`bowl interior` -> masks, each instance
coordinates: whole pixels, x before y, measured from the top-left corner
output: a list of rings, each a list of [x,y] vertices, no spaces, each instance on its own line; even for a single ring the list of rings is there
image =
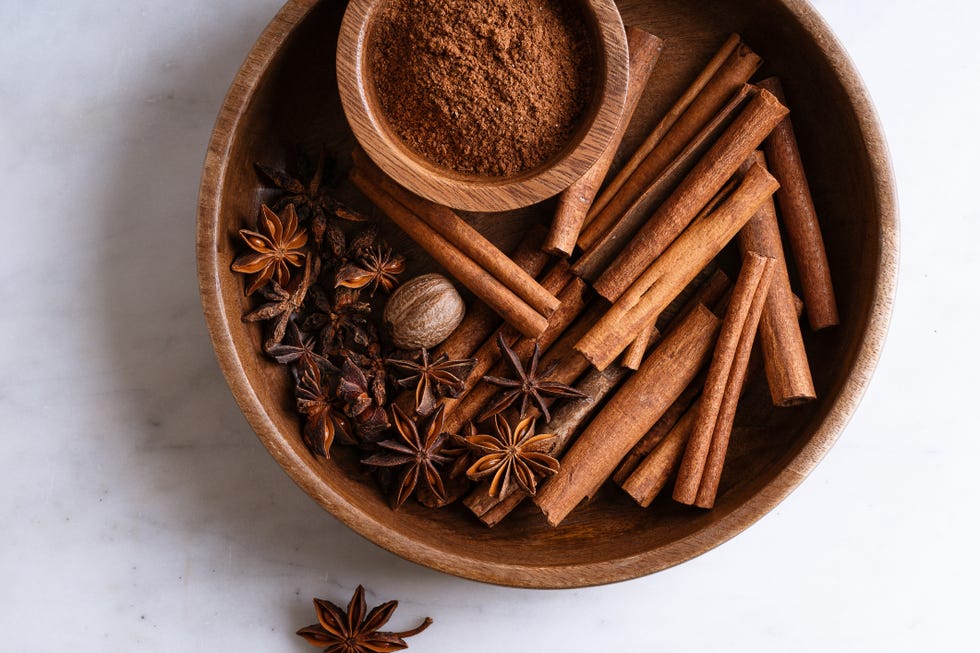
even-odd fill
[[[558,529],[550,528],[535,507],[525,504],[495,529],[487,529],[459,504],[435,512],[410,503],[395,513],[344,447],[334,447],[335,458],[326,462],[312,457],[302,444],[286,371],[261,355],[262,333],[239,319],[249,308],[240,278],[229,269],[238,248],[237,229],[252,222],[264,197],[252,163],[292,165],[294,147],[314,152],[322,146],[337,154],[342,178],[355,143],[338,98],[334,55],[345,2],[297,0],[288,4],[273,26],[288,33],[283,39],[271,26],[241,74],[248,78],[239,97],[233,91],[222,112],[205,173],[199,240],[204,301],[219,358],[240,404],[266,446],[296,482],[325,507],[366,537],[416,562],[478,580],[533,587],[568,587],[615,581],[643,575],[681,562],[732,537],[768,511],[801,481],[839,434],[866,384],[887,319],[894,279],[895,220],[890,175],[882,141],[864,95],[845,58],[806,4],[771,0],[746,1],[622,0],[623,21],[655,33],[668,43],[625,141],[628,152],[678,96],[728,34],[736,30],[767,61],[762,73],[782,76],[823,227],[842,316],[842,327],[806,337],[819,401],[792,410],[772,408],[764,379],[754,378],[741,408],[715,510],[706,512],[684,507],[662,495],[648,510],[640,509],[619,489],[606,488],[594,501],[574,511]],[[504,248],[514,247],[532,222],[547,223],[553,211],[552,201],[508,214],[468,214],[475,227]],[[409,273],[437,269],[418,248],[387,221],[382,222],[387,238],[412,261]],[[340,198],[369,211],[367,203],[342,182]]]
[[[613,0],[574,0],[588,29],[595,59],[591,95],[570,138],[550,160],[532,169],[508,176],[488,176],[462,173],[439,165],[425,158],[405,144],[388,123],[381,109],[370,63],[372,36],[384,0],[352,0],[339,32],[338,68],[342,81],[340,92],[343,107],[359,142],[374,162],[404,186],[424,197],[460,209],[506,210],[529,205],[555,195],[584,174],[605,148],[609,135],[621,116],[628,78],[622,75],[628,60],[625,31]]]

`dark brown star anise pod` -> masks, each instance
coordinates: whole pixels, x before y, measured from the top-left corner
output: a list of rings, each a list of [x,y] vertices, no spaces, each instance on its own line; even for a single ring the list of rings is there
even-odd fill
[[[320,331],[321,342],[324,352],[341,345],[348,339],[362,346],[367,346],[371,341],[367,318],[371,311],[370,304],[360,300],[359,291],[342,288],[337,288],[332,301],[326,291],[318,290],[314,296],[314,312],[307,318],[304,328],[311,331],[316,330]]]
[[[237,272],[256,275],[246,290],[246,295],[250,295],[256,290],[264,286],[271,280],[284,287],[288,285],[291,276],[290,266],[299,267],[307,254],[305,249],[308,238],[306,230],[298,226],[298,220],[293,204],[288,204],[283,211],[284,221],[266,205],[262,205],[257,231],[243,229],[238,232],[247,246],[253,251],[240,256],[232,263],[232,269]]]
[[[553,434],[535,434],[535,422],[533,418],[524,419],[512,430],[508,422],[499,415],[494,415],[494,424],[496,433],[492,435],[480,434],[466,436],[464,440],[479,457],[467,471],[467,477],[477,481],[492,476],[489,492],[490,496],[506,496],[512,482],[516,482],[523,491],[531,495],[536,494],[537,478],[556,474],[561,464],[549,454],[557,436]]]
[[[364,229],[354,232],[350,237],[337,225],[332,223],[327,226],[325,237],[326,246],[329,252],[331,262],[339,269],[350,263],[358,260],[376,243],[378,236],[377,226],[373,224]]]
[[[319,366],[304,360],[300,371],[296,387],[297,410],[307,416],[303,432],[303,438],[308,447],[314,454],[329,458],[329,450],[338,432],[349,441],[349,429],[346,418],[334,404],[334,393],[329,379],[325,378]]]
[[[370,385],[367,377],[363,370],[348,356],[343,359],[341,375],[337,387],[337,399],[344,404],[344,413],[354,420],[358,432],[365,440],[372,442],[390,427],[387,413],[382,406],[378,405],[370,393]]]
[[[502,412],[514,403],[519,396],[521,399],[520,418],[526,417],[529,403],[532,399],[544,417],[546,423],[550,421],[550,413],[543,397],[586,398],[585,394],[565,384],[546,380],[557,368],[557,361],[546,370],[539,373],[538,368],[540,353],[540,348],[537,341],[527,370],[516,354],[507,344],[502,334],[498,334],[498,346],[504,359],[514,374],[514,380],[492,376],[483,377],[484,381],[507,388],[498,401],[489,406],[478,419],[483,421]]]
[[[288,204],[295,205],[299,217],[310,222],[316,244],[320,243],[329,218],[333,217],[352,222],[367,221],[366,217],[335,200],[326,190],[328,160],[325,149],[321,148],[316,168],[307,182],[280,169],[256,163],[255,168],[281,193],[274,206],[280,208]]]
[[[425,630],[433,621],[428,617],[416,628],[401,632],[383,632],[378,630],[388,622],[398,605],[397,601],[386,602],[367,612],[363,586],[358,585],[346,611],[331,602],[320,599],[314,599],[316,614],[319,623],[301,629],[296,633],[313,646],[324,647],[324,653],[386,653],[409,648],[403,638],[416,635]]]
[[[315,276],[313,269],[319,266],[314,257],[308,257],[304,269],[303,275],[292,292],[288,291],[275,281],[271,281],[271,287],[263,288],[260,293],[267,301],[251,312],[244,315],[242,319],[246,322],[271,321],[272,327],[272,332],[265,342],[264,347],[268,351],[281,343],[285,335],[287,326],[293,315],[299,312],[306,297],[311,279]]]
[[[398,379],[397,384],[402,387],[415,387],[415,411],[420,415],[429,415],[435,408],[438,395],[456,397],[465,388],[465,380],[473,366],[477,363],[477,359],[468,359],[450,360],[447,354],[442,354],[431,361],[427,350],[421,349],[418,361],[393,358],[387,360],[390,366],[409,372],[408,376]]]
[[[301,363],[317,364],[324,370],[334,373],[339,374],[340,370],[335,367],[327,358],[316,352],[315,347],[315,338],[304,336],[297,326],[295,321],[289,321],[285,341],[268,348],[265,352],[280,364]]]
[[[401,411],[398,405],[393,405],[394,423],[399,439],[380,442],[378,446],[384,450],[362,461],[366,465],[388,468],[399,468],[401,473],[397,480],[397,488],[393,498],[393,506],[396,510],[414,493],[417,487],[423,487],[429,491],[441,502],[448,501],[439,467],[449,462],[449,458],[442,453],[442,449],[449,436],[443,432],[444,415],[443,406],[439,406],[429,419],[424,436],[420,435],[418,425]],[[423,482],[419,486],[420,476]]]
[[[369,324],[367,330],[370,341],[365,349],[365,353],[354,351],[347,351],[345,355],[349,356],[360,368],[369,379],[371,394],[377,404],[383,406],[387,404],[387,371],[384,359],[381,354],[381,346],[379,342],[376,329]]]
[[[378,244],[369,248],[357,259],[356,263],[347,263],[337,271],[336,280],[336,285],[356,289],[370,287],[371,297],[380,288],[389,293],[398,284],[397,276],[405,270],[405,260],[403,256],[393,254],[392,250],[386,244]]]

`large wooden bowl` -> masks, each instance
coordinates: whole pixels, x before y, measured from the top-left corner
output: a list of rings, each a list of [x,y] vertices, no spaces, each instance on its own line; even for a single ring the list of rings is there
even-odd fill
[[[628,82],[628,50],[623,23],[613,0],[580,0],[587,25],[592,34],[596,55],[593,97],[569,143],[551,160],[541,166],[519,174],[501,177],[461,174],[431,163],[405,145],[386,123],[374,90],[370,61],[370,34],[384,0],[350,0],[339,33],[337,65],[340,97],[350,125],[361,145],[374,162],[399,183],[417,194],[441,204],[464,210],[502,211],[524,207],[557,195],[588,171],[606,148],[622,116]]]
[[[295,142],[313,152],[322,144],[339,153],[348,153],[355,142],[340,107],[334,61],[337,36],[345,7],[342,1],[291,0],[271,23],[245,61],[220,112],[207,155],[200,198],[198,230],[198,260],[203,303],[220,364],[245,415],[275,459],[298,484],[327,510],[370,540],[410,560],[470,579],[524,587],[578,587],[635,578],[683,562],[733,537],[777,505],[809,473],[838,437],[868,384],[885,334],[895,289],[898,230],[893,182],[886,147],[871,102],[846,54],[814,10],[802,0],[621,0],[623,22],[650,30],[666,40],[668,46],[626,141],[634,145],[731,31],[738,31],[767,61],[765,72],[782,75],[825,233],[843,320],[842,327],[807,338],[819,401],[803,408],[773,409],[765,398],[765,382],[757,379],[738,418],[730,456],[715,509],[706,512],[681,506],[662,496],[649,510],[639,509],[625,494],[609,487],[589,505],[578,508],[558,529],[551,529],[532,505],[525,506],[496,528],[488,530],[459,505],[434,512],[412,504],[395,513],[341,446],[331,461],[316,460],[303,445],[285,371],[260,355],[261,332],[239,319],[248,308],[240,278],[229,269],[238,248],[237,229],[254,219],[262,196],[252,162],[283,164]],[[531,220],[546,221],[553,207],[547,202],[511,217],[473,215],[473,222],[505,248],[517,242]],[[386,236],[414,261],[416,270],[432,268],[423,254],[391,227]]]

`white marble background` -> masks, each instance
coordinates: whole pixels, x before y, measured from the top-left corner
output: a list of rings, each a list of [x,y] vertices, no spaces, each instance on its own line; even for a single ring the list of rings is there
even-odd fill
[[[0,0],[0,172],[3,224],[0,270],[0,651],[313,651],[291,633],[313,620],[312,595],[344,601],[359,581],[371,589],[369,600],[401,598],[393,628],[409,627],[426,614],[437,623],[412,641],[412,650],[481,652],[558,650],[765,651],[965,650],[976,645],[978,454],[977,244],[980,240],[976,127],[980,72],[975,31],[980,9],[967,0],[819,0],[816,4],[852,52],[880,109],[894,155],[903,211],[903,268],[893,327],[875,382],[841,441],[804,485],[770,515],[733,541],[685,565],[644,579],[596,589],[554,592],[509,590],[463,581],[407,563],[354,535],[307,498],[268,457],[236,407],[212,355],[198,299],[194,254],[194,216],[200,167],[213,121],[230,79],[281,0],[150,1]]]

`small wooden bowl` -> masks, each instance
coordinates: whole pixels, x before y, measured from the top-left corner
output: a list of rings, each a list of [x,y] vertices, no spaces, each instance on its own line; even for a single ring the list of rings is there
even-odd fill
[[[702,511],[678,505],[663,495],[644,511],[614,487],[577,509],[558,529],[551,529],[534,506],[524,505],[493,530],[485,528],[460,504],[432,511],[410,503],[395,513],[346,447],[335,447],[331,461],[314,458],[304,445],[286,370],[261,355],[262,331],[240,319],[253,303],[243,295],[243,279],[229,268],[240,247],[237,230],[254,221],[264,195],[252,164],[287,165],[294,144],[314,153],[323,145],[343,156],[356,144],[342,112],[333,62],[345,3],[326,0],[290,0],[268,27],[246,59],[219,114],[206,158],[198,214],[198,263],[203,305],[219,361],[241,408],[265,446],[296,483],[333,515],[373,542],[417,563],[475,580],[525,587],[578,587],[635,578],[683,562],[728,540],[771,510],[803,480],[833,444],[857,406],[875,366],[889,320],[897,274],[898,234],[897,210],[887,149],[870,100],[846,54],[814,10],[802,0],[621,0],[624,23],[650,30],[668,44],[625,142],[634,148],[730,33],[736,31],[768,61],[762,75],[779,74],[783,79],[823,228],[843,321],[839,328],[806,337],[819,400],[802,408],[773,409],[764,380],[757,379],[747,390],[715,509]],[[499,215],[473,216],[473,223],[503,248],[516,245],[530,222],[548,222],[555,206],[548,202],[522,211],[520,220],[501,220]],[[408,275],[431,269],[431,261],[384,220],[388,241],[414,261]],[[368,208],[354,192],[343,199]]]
[[[340,30],[337,49],[337,72],[341,99],[350,125],[360,144],[375,163],[406,188],[437,203],[466,211],[504,211],[531,205],[560,193],[586,172],[605,150],[622,116],[628,82],[628,50],[623,23],[614,0],[579,0],[595,45],[596,59],[593,98],[570,141],[556,157],[540,167],[513,176],[491,177],[458,173],[430,162],[406,146],[387,124],[381,112],[371,74],[369,37],[383,0],[350,0]]]

